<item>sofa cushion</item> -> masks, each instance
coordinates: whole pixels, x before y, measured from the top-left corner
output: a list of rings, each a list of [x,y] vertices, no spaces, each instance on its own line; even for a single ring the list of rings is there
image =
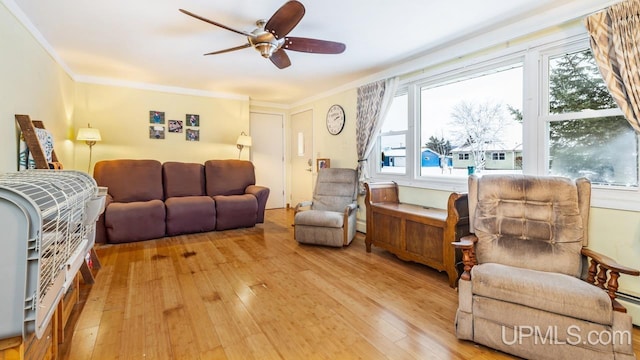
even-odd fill
[[[169,198],[165,201],[166,211],[166,231],[167,235],[171,236],[188,233],[205,232],[214,230],[216,223],[216,215],[215,202],[211,197],[205,196],[185,196],[181,197],[173,197]]]
[[[95,164],[94,171],[94,175],[97,185],[108,187],[109,194],[113,197],[113,201],[117,203],[123,203],[139,201],[160,200],[164,199],[163,193],[162,176],[162,166],[160,162],[155,160],[104,160]]]
[[[206,188],[206,192],[208,196],[227,195],[240,195],[245,194],[245,189],[250,185],[255,185],[255,179],[254,166],[250,161],[238,160],[230,160],[210,160],[205,162]]]
[[[568,275],[527,269],[492,263],[479,264],[472,268],[472,294],[518,304],[562,315],[586,320],[605,325],[612,325],[612,307],[610,298],[604,290],[579,279]]]
[[[190,196],[196,196],[205,195],[205,188],[204,167],[202,164],[194,163],[170,162],[166,162],[162,165],[164,192],[165,200],[171,197]]]
[[[160,200],[151,200],[149,201],[141,202],[119,203],[115,202],[110,204],[105,211],[105,225],[108,237],[109,243],[117,243],[137,241],[163,237],[165,234],[165,215],[166,215],[164,202]]]
[[[256,197],[250,194],[241,195],[225,196],[219,195],[213,197],[216,205],[216,230],[223,230],[235,228],[256,226],[257,214],[258,206]]]

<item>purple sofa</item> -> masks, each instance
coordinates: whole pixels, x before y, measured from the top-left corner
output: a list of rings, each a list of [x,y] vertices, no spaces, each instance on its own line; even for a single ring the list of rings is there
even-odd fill
[[[163,164],[155,160],[107,160],[96,163],[94,170],[94,177],[98,185],[108,187],[105,211],[97,223],[96,242],[103,243],[117,243],[130,242],[183,234],[248,227],[264,222],[264,212],[269,192],[268,188],[255,185],[255,176],[253,164],[249,161],[237,160],[210,160],[204,164],[175,162],[167,162]]]

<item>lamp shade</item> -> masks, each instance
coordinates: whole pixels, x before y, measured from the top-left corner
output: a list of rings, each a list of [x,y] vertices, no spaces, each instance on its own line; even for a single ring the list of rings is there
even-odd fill
[[[252,140],[251,136],[241,134],[238,138],[236,143],[237,145],[251,147],[252,145]]]
[[[78,131],[76,140],[87,141],[101,141],[101,135],[99,129],[93,128],[80,128]]]

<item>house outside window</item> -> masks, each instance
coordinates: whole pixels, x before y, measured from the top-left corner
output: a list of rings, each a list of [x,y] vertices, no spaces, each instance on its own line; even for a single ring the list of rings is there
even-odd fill
[[[507,155],[503,152],[493,152],[492,155],[492,160],[505,160],[506,156]]]

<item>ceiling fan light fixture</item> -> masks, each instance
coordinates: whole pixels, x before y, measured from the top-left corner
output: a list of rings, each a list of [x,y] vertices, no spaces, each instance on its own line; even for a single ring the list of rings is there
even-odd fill
[[[262,57],[267,58],[271,57],[272,53],[277,50],[277,46],[271,43],[266,42],[264,43],[258,43],[254,45],[256,50],[259,51],[262,56]]]

